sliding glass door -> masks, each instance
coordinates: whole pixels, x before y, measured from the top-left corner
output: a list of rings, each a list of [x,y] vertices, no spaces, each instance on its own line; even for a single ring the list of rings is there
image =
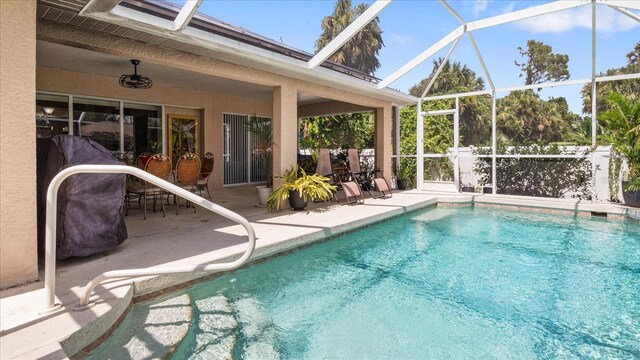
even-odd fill
[[[129,159],[135,159],[140,153],[147,152],[153,154],[163,152],[162,107],[151,105],[128,103],[124,103],[123,139],[124,145],[124,152]]]
[[[61,94],[43,93],[36,93],[36,132],[37,138],[46,138],[62,134],[68,134],[88,138],[102,145],[111,152],[124,152],[132,162],[142,152],[157,153],[164,153],[163,107],[158,105],[125,102],[120,100],[87,97]]]
[[[266,163],[264,157],[257,150],[256,142],[248,131],[245,125],[248,120],[248,115],[228,114],[223,114],[223,140],[224,185],[229,185],[242,184],[266,181]],[[260,121],[272,121],[267,117],[256,117]]]
[[[120,102],[114,101],[74,97],[73,102],[73,134],[90,139],[102,145],[110,151],[115,152],[121,151],[120,142]]]

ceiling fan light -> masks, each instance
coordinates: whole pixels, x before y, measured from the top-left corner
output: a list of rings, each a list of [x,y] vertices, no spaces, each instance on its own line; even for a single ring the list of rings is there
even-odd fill
[[[127,88],[142,89],[148,89],[152,87],[153,83],[151,79],[147,77],[137,74],[137,66],[141,62],[138,60],[132,59],[131,62],[134,66],[134,74],[128,75],[124,74],[120,77],[119,82],[120,86]]]

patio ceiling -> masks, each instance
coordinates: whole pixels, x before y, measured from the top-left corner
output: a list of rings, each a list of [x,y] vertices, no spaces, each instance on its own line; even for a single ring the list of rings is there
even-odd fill
[[[131,72],[131,65],[127,59],[112,55],[64,45],[47,42],[39,40],[37,44],[37,65],[41,66],[90,73],[112,77]],[[143,62],[140,66],[140,72],[150,77],[157,83],[206,91],[223,91],[227,94],[270,100],[273,92],[271,87],[211,76],[203,76],[203,74],[175,68],[168,68],[164,66],[151,63]],[[298,105],[306,105],[327,102],[332,100],[299,91],[298,96]]]
[[[370,76],[337,64],[326,62],[319,68],[309,69],[306,64],[312,55],[228,24],[213,22],[211,18],[198,14],[194,15],[190,25],[182,31],[174,32],[174,18],[179,15],[180,8],[167,2],[130,0],[121,1],[103,0],[93,3],[87,0],[38,0],[38,19],[92,31],[96,31],[193,54],[208,57],[235,64],[251,67],[317,84],[359,93],[367,96],[401,105],[416,103],[417,98],[392,89],[379,90],[376,86],[376,79]],[[173,30],[168,30],[120,16],[110,15],[101,11],[116,3],[118,11],[144,16],[147,20],[160,21]],[[217,40],[217,42],[198,40],[194,34]],[[315,103],[320,99],[312,99]]]

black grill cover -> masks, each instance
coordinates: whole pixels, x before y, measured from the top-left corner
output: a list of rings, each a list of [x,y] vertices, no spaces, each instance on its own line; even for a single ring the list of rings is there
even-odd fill
[[[58,195],[57,228],[57,259],[88,256],[119,246],[128,236],[123,214],[126,185],[126,174],[77,174],[66,179],[60,187]],[[40,253],[44,252],[46,217],[46,193],[52,178],[63,169],[74,165],[89,164],[123,165],[106,149],[96,142],[77,136],[59,135],[48,139],[38,139],[37,149],[38,155],[37,169],[38,189],[38,236]]]

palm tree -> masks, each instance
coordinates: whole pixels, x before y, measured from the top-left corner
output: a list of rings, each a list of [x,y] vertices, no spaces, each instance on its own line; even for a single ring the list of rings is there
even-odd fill
[[[485,88],[484,79],[480,77],[466,65],[456,61],[452,63],[447,60],[441,72],[430,90],[429,95],[441,95],[462,92],[466,92],[482,90]],[[422,93],[435,74],[437,70],[445,60],[441,57],[433,61],[433,68],[431,74],[410,89],[409,94],[420,97]]]
[[[384,45],[382,38],[382,31],[379,26],[379,18],[377,17],[355,35],[328,59],[334,62],[355,69],[368,74],[372,76],[380,66],[377,56],[379,51]],[[316,53],[323,48],[368,8],[367,4],[360,4],[353,8],[351,0],[338,0],[335,5],[333,14],[322,19],[321,25],[323,32],[315,44]]]

